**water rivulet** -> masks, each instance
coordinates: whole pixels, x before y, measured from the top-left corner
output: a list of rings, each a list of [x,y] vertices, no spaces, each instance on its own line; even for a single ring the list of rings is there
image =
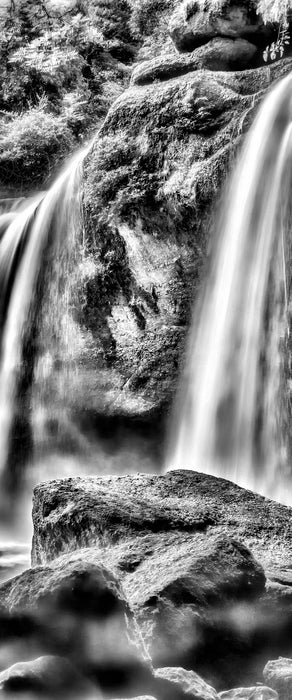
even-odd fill
[[[77,234],[80,230],[80,182],[81,166],[87,149],[77,154],[47,192],[33,197],[26,201],[21,200],[7,212],[6,205],[0,217],[0,286],[1,290],[0,313],[0,476],[2,486],[16,487],[21,464],[25,462],[32,447],[33,439],[31,424],[31,393],[36,373],[45,375],[46,364],[54,362],[52,348],[59,343],[62,334],[62,342],[67,344],[68,356],[73,342],[67,327],[72,299],[70,287],[71,271],[75,263]]]
[[[184,467],[225,477],[275,497],[285,498],[285,493],[277,491],[279,472],[284,485],[291,452],[288,424],[290,396],[289,336],[291,312],[289,306],[291,246],[292,106],[292,79],[291,75],[280,82],[266,98],[250,131],[226,195],[218,227],[217,243],[204,292],[194,315],[185,373],[175,415],[174,438],[170,445],[167,468]]]

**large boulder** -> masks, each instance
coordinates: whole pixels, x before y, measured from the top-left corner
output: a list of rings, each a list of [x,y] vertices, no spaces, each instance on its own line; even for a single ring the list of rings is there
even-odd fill
[[[94,564],[100,562],[110,567],[122,581],[123,589],[139,624],[144,642],[155,665],[181,665],[197,671],[213,686],[222,690],[227,687],[253,686],[257,679],[257,668],[260,660],[269,658],[270,647],[274,640],[277,648],[287,649],[291,633],[292,620],[287,601],[291,604],[291,590],[287,582],[280,585],[288,589],[290,596],[267,590],[277,579],[285,578],[287,563],[291,557],[291,510],[222,479],[186,471],[177,471],[161,476],[140,475],[119,477],[81,478],[52,482],[38,486],[34,492],[34,512],[33,565],[39,565],[55,559],[59,566],[69,549],[73,560],[83,555]]]
[[[188,671],[183,668],[173,667],[157,668],[155,674],[156,677],[168,680],[177,685],[178,688],[183,688],[186,694],[187,694],[196,700],[218,700],[218,695],[215,689],[209,685],[197,674],[192,671]]]
[[[113,551],[115,546],[129,545],[128,551],[124,553],[124,569],[127,570],[126,555],[131,569],[137,568],[154,550],[154,545],[159,548],[159,554],[163,554],[163,547],[172,544],[173,537],[183,536],[182,542],[186,544],[188,537],[205,538],[205,544],[216,536],[233,538],[250,548],[269,576],[270,569],[280,577],[283,570],[287,570],[287,563],[292,557],[292,528],[291,509],[238,486],[226,480],[186,470],[179,470],[160,475],[136,474],[127,476],[81,477],[52,481],[38,485],[34,490],[33,513],[34,530],[32,552],[33,565],[43,565],[66,552],[95,545],[102,551]],[[134,558],[132,547],[134,541],[140,545],[140,560]]]
[[[82,367],[83,392],[68,386],[67,401],[73,408],[78,395],[78,412],[82,411],[82,396],[86,396],[87,416],[117,416],[130,420],[152,421],[159,428],[157,417],[165,414],[176,391],[178,378],[184,359],[187,332],[191,319],[193,300],[200,287],[216,210],[228,172],[245,132],[252,122],[258,105],[271,85],[291,70],[292,61],[287,59],[263,68],[239,72],[212,72],[201,68],[203,59],[195,53],[185,57],[165,55],[137,67],[133,75],[133,84],[114,104],[93,144],[84,166],[84,219],[88,245],[81,271],[82,302],[77,319],[83,330],[86,346]],[[219,60],[223,47],[218,38],[212,46],[202,47],[206,60],[212,60],[212,50]]]
[[[280,657],[278,659],[272,660],[267,663],[264,669],[263,674],[265,682],[269,684],[274,690],[278,692],[279,698],[281,700],[290,700],[292,693],[292,659]]]
[[[212,8],[209,3],[205,3],[205,7],[193,0],[183,0],[176,8],[171,18],[169,30],[171,37],[179,51],[191,51],[216,37],[231,39],[241,38],[247,40],[256,47],[262,50],[276,38],[276,28],[272,25],[266,25],[261,16],[257,11],[256,2],[252,0],[245,1],[241,0],[221,0],[221,8],[212,12]]]
[[[256,52],[256,48],[244,39],[226,39],[214,38],[209,43],[190,53],[181,55],[165,54],[161,55],[150,60],[139,63],[134,67],[131,78],[131,85],[144,85],[159,80],[165,80],[173,78],[204,68],[215,71],[227,71],[242,70],[248,67],[254,57]]]
[[[136,624],[127,601],[117,578],[110,570],[100,563],[90,561],[84,553],[76,557],[63,557],[61,561],[52,562],[50,566],[35,567],[6,582],[0,586],[0,602],[2,637],[4,644],[9,639],[25,639],[30,652],[40,651],[44,654],[55,654],[65,656],[79,672],[94,679],[107,692],[137,693],[148,689],[152,675],[143,660],[143,645],[136,633]]]

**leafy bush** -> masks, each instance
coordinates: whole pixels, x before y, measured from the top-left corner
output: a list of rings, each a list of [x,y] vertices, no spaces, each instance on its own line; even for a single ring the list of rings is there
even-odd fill
[[[75,143],[91,136],[108,110],[115,98],[119,96],[129,81],[130,72],[127,64],[132,62],[135,51],[135,41],[132,37],[129,21],[131,11],[127,0],[77,0],[63,3],[44,0],[11,0],[0,12],[0,114],[3,127],[1,165],[1,185],[9,181],[11,170],[9,164],[13,154],[16,160],[15,182],[23,182],[28,175],[30,157],[32,162],[35,148],[36,168],[32,167],[28,186],[35,184],[41,173],[40,163],[44,164],[44,174],[51,170],[54,162],[67,152],[68,141]],[[44,162],[43,148],[48,148],[48,159]],[[36,141],[37,133],[41,142],[38,147]],[[44,119],[44,130],[42,130],[42,115]],[[15,137],[15,148],[12,142]]]
[[[159,17],[164,10],[171,10],[174,4],[169,0],[132,0],[132,4],[131,25],[133,33],[138,36],[148,35],[153,32],[159,20]]]
[[[265,22],[276,22],[281,24],[286,21],[289,14],[289,12],[292,8],[292,0],[257,0],[257,6],[258,12],[262,14]]]
[[[65,157],[74,146],[74,140],[71,131],[62,117],[47,113],[45,101],[41,100],[39,105],[22,114],[11,114],[9,118],[3,116],[0,120],[1,129],[0,146],[0,178],[3,183],[26,187],[28,178],[30,182],[33,176],[35,182],[44,180],[44,176],[49,176],[52,170],[56,168],[57,163]]]

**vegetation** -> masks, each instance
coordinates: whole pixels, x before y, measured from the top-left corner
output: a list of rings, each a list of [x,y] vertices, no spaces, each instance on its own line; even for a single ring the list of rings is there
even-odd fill
[[[43,167],[42,176],[50,174],[52,169],[66,153],[91,135],[105,115],[114,99],[124,90],[129,78],[129,65],[133,59],[136,43],[130,28],[130,10],[127,0],[78,0],[68,3],[57,3],[41,0],[12,0],[0,9],[0,119],[2,128],[0,166],[0,181],[5,185],[15,183],[15,167],[19,175],[16,180],[28,185],[28,173],[31,168],[30,180],[37,181]],[[31,159],[35,147],[36,163],[33,169]],[[47,150],[47,160],[42,155]],[[14,167],[9,167],[9,157]]]
[[[292,0],[249,0],[256,8],[258,13],[262,15],[264,20],[266,23],[271,22],[281,23],[286,22],[289,13],[292,9]],[[213,13],[219,13],[223,8],[226,3],[226,0],[197,0],[197,3],[202,11],[208,10]]]
[[[0,118],[2,134],[0,138],[0,184],[5,187],[19,182],[27,189],[50,174],[67,152],[91,136],[106,115],[110,106],[128,84],[132,61],[151,58],[156,55],[175,50],[168,36],[168,22],[178,0],[3,0],[0,5]],[[292,7],[292,0],[250,0],[263,15],[266,22],[279,22],[279,39],[266,49],[265,60],[276,58],[283,53],[285,45],[289,40],[287,18]],[[227,0],[196,0],[192,5],[204,12],[217,13],[221,12]],[[34,147],[36,158],[35,167],[32,168]]]
[[[46,100],[42,98],[37,106],[32,107],[22,114],[11,114],[0,119],[1,133],[1,142],[0,163],[1,179],[4,185],[12,183],[24,190],[30,184],[33,172],[34,183],[42,182],[44,173],[50,174],[71,149],[74,145],[74,138],[65,118],[48,112]]]

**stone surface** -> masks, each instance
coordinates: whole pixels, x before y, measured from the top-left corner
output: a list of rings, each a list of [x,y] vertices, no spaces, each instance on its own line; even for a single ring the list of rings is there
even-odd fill
[[[33,511],[34,532],[32,556],[33,564],[43,564],[69,550],[96,545],[101,549],[114,548],[125,543],[130,547],[126,553],[131,567],[136,568],[151,554],[155,544],[163,550],[169,537],[170,546],[174,537],[183,537],[182,542],[187,543],[188,536],[197,537],[199,542],[206,536],[206,542],[216,536],[233,538],[247,546],[266,570],[278,571],[280,576],[283,567],[287,569],[292,556],[291,536],[292,532],[291,509],[238,486],[226,480],[195,472],[181,470],[170,472],[162,476],[139,474],[127,476],[72,478],[41,484],[35,488]],[[133,541],[140,545],[141,561],[134,559]]]
[[[209,685],[197,674],[192,671],[188,671],[182,668],[170,667],[156,669],[155,673],[156,677],[166,679],[177,685],[178,687],[183,688],[184,692],[197,700],[218,700],[218,695],[214,688]]]
[[[263,675],[265,682],[278,693],[280,700],[290,700],[292,693],[292,659],[280,657],[278,659],[269,661],[264,668]]]
[[[223,71],[242,70],[248,67],[255,55],[256,49],[253,45],[243,39],[221,39],[215,38],[209,43],[190,53],[182,55],[165,54],[144,62],[137,64],[132,72],[131,81],[131,85],[144,85],[156,81],[168,80],[190,72],[204,68],[215,71]]]
[[[82,391],[73,386],[68,391],[68,404],[72,406],[78,395],[78,410],[82,412],[82,396],[86,396],[87,415],[121,416],[128,420],[139,419],[158,426],[158,417],[166,413],[175,393],[180,370],[183,365],[186,339],[191,317],[193,300],[200,287],[218,201],[228,172],[243,135],[253,120],[257,106],[273,83],[291,70],[292,62],[288,59],[266,67],[240,72],[213,72],[196,68],[192,54],[185,58],[158,58],[135,69],[133,80],[138,82],[156,81],[145,85],[133,85],[113,105],[85,163],[84,176],[84,217],[89,246],[82,270],[83,305],[78,318],[87,339],[82,368]],[[211,49],[207,46],[201,49],[207,55]]]
[[[263,20],[256,10],[255,4],[251,2],[243,2],[243,0],[234,0],[227,2],[221,2],[222,12],[213,13],[207,3],[205,11],[199,10],[199,4],[193,0],[185,0],[176,7],[170,22],[169,30],[171,37],[179,51],[190,51],[207,42],[215,36],[232,38],[239,37],[250,40],[256,46],[262,49],[275,38],[275,28],[264,24]]]
[[[28,697],[32,699],[41,697],[50,698],[64,698],[80,700],[90,700],[102,698],[95,687],[81,676],[67,660],[60,657],[48,656],[44,656],[28,662],[18,662],[8,669],[0,673],[0,697]]]
[[[278,700],[279,697],[277,692],[266,686],[259,686],[248,688],[239,688],[226,691],[219,693],[219,698],[222,700]]]
[[[291,596],[270,592],[274,582],[269,579],[265,591],[265,574],[286,578],[285,589],[290,590],[287,571],[292,557],[291,542],[291,510],[221,479],[188,471],[179,471],[160,476],[144,475],[70,479],[41,485],[35,490],[33,515],[34,521],[33,564],[43,564],[56,557],[60,564],[70,550],[72,559],[84,556],[93,563],[103,562],[116,572],[138,621],[145,644],[156,666],[182,665],[199,673],[214,687],[222,690],[227,687],[252,686],[257,681],[258,667],[268,660],[272,643],[282,650],[289,648],[292,627]]]
[[[136,633],[136,624],[117,577],[107,568],[100,563],[94,563],[83,553],[78,557],[63,556],[62,561],[55,561],[48,567],[35,567],[6,582],[0,586],[0,608],[2,619],[3,640],[25,638],[32,651],[38,650],[45,654],[60,654],[70,660],[76,669],[96,680],[103,690],[114,693],[120,691],[137,694],[142,690],[152,688],[150,671],[143,661],[143,645]]]

